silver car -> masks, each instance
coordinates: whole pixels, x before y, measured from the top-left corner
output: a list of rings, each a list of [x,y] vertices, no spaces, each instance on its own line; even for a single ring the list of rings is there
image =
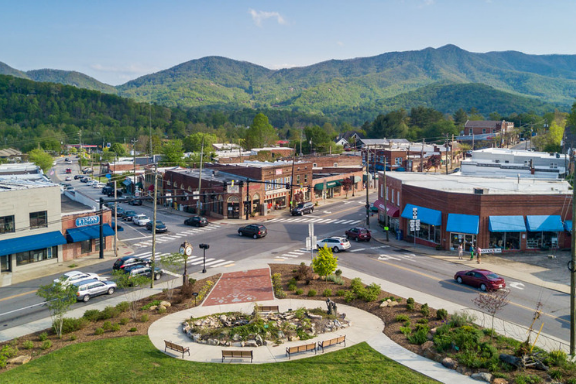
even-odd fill
[[[112,281],[100,281],[95,279],[91,279],[73,283],[76,289],[77,300],[86,302],[90,300],[90,298],[96,296],[106,294],[110,295],[114,293],[117,287],[116,283]]]

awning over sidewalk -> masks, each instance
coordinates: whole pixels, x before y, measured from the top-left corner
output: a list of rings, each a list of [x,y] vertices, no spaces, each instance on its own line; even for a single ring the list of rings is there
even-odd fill
[[[373,203],[374,207],[378,208],[380,210],[385,210],[387,215],[390,217],[399,217],[399,208],[393,205],[390,202],[384,203],[384,201],[379,199]]]
[[[67,232],[68,243],[74,243],[87,240],[99,238],[99,225],[93,225],[90,226],[68,229]],[[103,224],[103,233],[104,237],[110,236],[114,235],[114,231],[109,224]]]
[[[330,181],[326,182],[326,188],[331,188],[339,186],[341,186],[343,180],[337,180],[333,181]],[[320,191],[324,189],[324,183],[319,183],[318,185],[317,183],[314,187],[315,190],[320,190]]]
[[[566,220],[564,223],[564,229],[569,232],[573,231],[572,230],[572,221],[570,220]]]
[[[525,222],[523,216],[489,216],[489,228],[490,232],[526,232],[526,227]]]
[[[441,212],[433,209],[422,207],[410,204],[407,204],[404,209],[402,213],[401,217],[408,219],[413,219],[413,208],[417,208],[417,212],[418,218],[421,222],[432,225],[437,226],[441,225],[442,222],[441,217]]]
[[[448,215],[448,219],[446,229],[447,232],[452,232],[469,234],[473,234],[477,235],[479,227],[479,216],[475,215],[457,214],[452,213]]]
[[[66,240],[60,231],[53,231],[53,232],[21,237],[0,241],[0,256],[8,255],[21,252],[43,249],[59,245],[66,244]]]
[[[527,216],[527,227],[528,231],[533,232],[558,232],[564,230],[564,226],[561,219],[560,215],[536,215],[532,216]]]

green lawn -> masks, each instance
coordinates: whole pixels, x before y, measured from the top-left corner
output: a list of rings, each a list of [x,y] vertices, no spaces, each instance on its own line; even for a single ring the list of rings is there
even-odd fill
[[[284,363],[264,364],[230,364],[189,362],[168,356],[154,348],[147,336],[137,336],[102,340],[72,345],[37,359],[25,365],[0,374],[0,382],[5,383],[136,383],[287,383],[406,383],[415,384],[436,382],[383,356],[364,343],[337,351]]]

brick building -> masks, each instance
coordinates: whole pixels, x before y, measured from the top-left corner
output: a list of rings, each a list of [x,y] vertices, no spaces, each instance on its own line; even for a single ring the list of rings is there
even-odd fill
[[[571,228],[571,195],[568,182],[547,180],[506,178],[496,179],[450,175],[438,175],[414,173],[396,173],[387,175],[385,187],[380,179],[377,204],[381,219],[385,216],[387,207],[392,230],[396,232],[398,237],[412,242],[416,236],[416,243],[446,249],[453,249],[462,242],[467,250],[473,245],[492,252],[500,252],[570,247],[570,236],[566,229]],[[409,225],[415,211],[420,223],[420,230],[412,231]],[[383,196],[386,188],[386,202]]]
[[[472,121],[468,120],[465,124],[464,129],[464,135],[471,135],[496,134],[509,133],[514,127],[514,123],[505,121],[506,120],[498,121]]]

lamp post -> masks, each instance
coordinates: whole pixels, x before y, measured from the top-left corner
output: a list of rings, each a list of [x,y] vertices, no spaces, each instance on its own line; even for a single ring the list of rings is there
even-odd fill
[[[206,259],[205,255],[206,249],[209,249],[209,244],[199,244],[200,249],[203,249],[203,268],[202,273],[206,273]]]

